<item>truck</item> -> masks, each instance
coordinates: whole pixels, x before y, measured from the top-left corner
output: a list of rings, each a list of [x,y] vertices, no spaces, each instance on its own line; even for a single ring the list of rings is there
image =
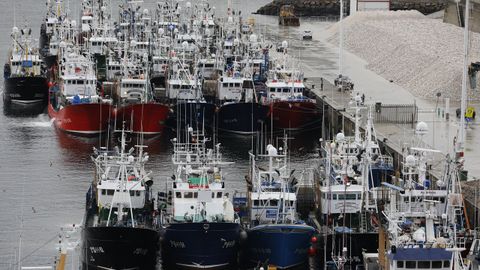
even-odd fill
[[[284,5],[280,7],[279,18],[279,25],[288,26],[300,26],[300,22],[299,17],[295,16],[294,7],[293,5]]]

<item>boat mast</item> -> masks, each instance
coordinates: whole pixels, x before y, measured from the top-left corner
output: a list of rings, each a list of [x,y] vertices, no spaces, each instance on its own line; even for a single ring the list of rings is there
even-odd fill
[[[340,0],[340,25],[339,44],[339,75],[342,75],[343,71],[343,19],[344,1],[342,0]]]
[[[456,155],[457,159],[464,156],[465,142],[465,114],[466,108],[467,90],[468,62],[469,40],[469,24],[470,0],[466,0],[465,4],[464,33],[464,54],[463,71],[462,82],[461,103],[460,124],[459,131],[459,135],[457,139],[456,150]]]

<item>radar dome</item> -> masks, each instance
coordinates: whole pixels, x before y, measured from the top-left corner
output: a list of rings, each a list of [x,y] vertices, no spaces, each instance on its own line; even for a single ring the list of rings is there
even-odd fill
[[[424,135],[428,133],[429,129],[427,124],[424,122],[419,122],[416,127],[416,133],[420,135]]]
[[[339,132],[336,136],[336,140],[340,142],[343,142],[345,140],[345,136],[344,134],[340,132],[340,134]]]
[[[416,158],[412,155],[408,155],[405,160],[406,164],[406,165],[410,166],[414,166],[416,162]]]
[[[266,149],[268,153],[268,155],[274,156],[277,155],[277,150],[273,145],[269,144]]]

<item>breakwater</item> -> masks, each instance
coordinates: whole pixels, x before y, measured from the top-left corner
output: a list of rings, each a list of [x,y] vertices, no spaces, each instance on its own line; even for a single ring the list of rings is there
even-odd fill
[[[260,8],[257,12],[258,14],[269,15],[278,15],[281,6],[289,4],[295,6],[295,12],[297,16],[335,16],[339,13],[340,5],[339,0],[274,0],[274,1]],[[447,6],[448,0],[391,0],[391,10],[417,10],[424,14],[428,14],[442,10]],[[345,1],[345,6],[347,13],[349,10],[349,0]]]

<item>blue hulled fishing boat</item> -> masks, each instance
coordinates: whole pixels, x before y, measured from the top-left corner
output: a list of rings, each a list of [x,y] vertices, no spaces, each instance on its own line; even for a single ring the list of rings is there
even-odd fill
[[[257,265],[273,265],[279,269],[286,269],[306,265],[308,261],[308,256],[311,251],[315,229],[297,218],[296,205],[295,179],[288,165],[287,145],[285,138],[284,149],[279,151],[272,145],[267,146],[267,155],[251,155],[251,190],[248,196],[250,227],[247,231],[246,258],[250,263]],[[264,169],[256,164],[259,158],[268,160],[268,168]]]

